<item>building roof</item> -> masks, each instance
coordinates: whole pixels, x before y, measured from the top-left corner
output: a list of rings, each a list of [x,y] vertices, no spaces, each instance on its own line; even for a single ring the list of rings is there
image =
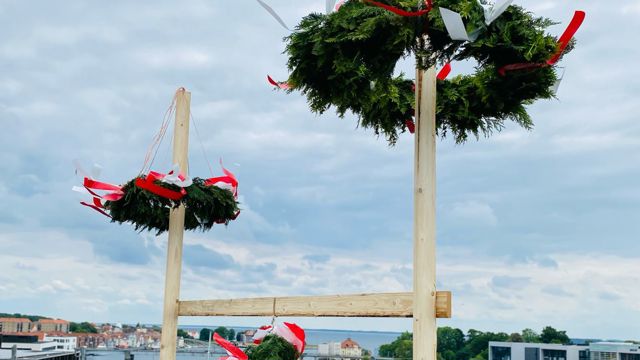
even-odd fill
[[[65,320],[57,319],[43,319],[39,320],[39,323],[44,324],[69,324],[69,322]]]
[[[0,322],[4,322],[5,323],[9,322],[16,323],[21,323],[30,322],[32,321],[26,318],[0,318]]]
[[[347,339],[341,342],[341,348],[360,348],[360,345],[356,342],[351,339],[352,338],[347,338]]]

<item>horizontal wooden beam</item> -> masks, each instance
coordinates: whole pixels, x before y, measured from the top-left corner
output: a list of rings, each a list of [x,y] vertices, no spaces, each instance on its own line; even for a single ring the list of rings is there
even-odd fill
[[[179,301],[179,316],[281,316],[304,317],[413,317],[413,293],[409,292],[402,293],[390,293],[316,296],[273,297],[217,300],[201,300]],[[436,316],[442,318],[451,317],[451,292],[439,291],[436,297]]]

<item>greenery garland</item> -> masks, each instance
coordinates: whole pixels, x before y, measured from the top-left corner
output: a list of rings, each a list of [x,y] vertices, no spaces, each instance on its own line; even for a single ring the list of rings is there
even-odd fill
[[[397,62],[410,54],[414,54],[418,68],[423,69],[453,61],[473,59],[478,63],[474,75],[461,75],[446,81],[438,81],[437,104],[437,127],[440,137],[450,133],[459,144],[466,141],[469,136],[490,135],[493,131],[502,129],[505,120],[512,120],[528,130],[534,125],[524,106],[538,99],[550,98],[554,96],[550,88],[558,80],[554,67],[548,66],[509,72],[504,76],[498,75],[498,69],[505,65],[521,63],[544,63],[557,52],[557,38],[546,34],[545,29],[554,23],[548,19],[535,17],[521,7],[513,5],[487,27],[484,20],[484,10],[477,0],[434,0],[434,9],[425,16],[415,17],[402,17],[359,0],[349,0],[337,11],[327,15],[314,13],[305,17],[297,27],[297,31],[285,38],[290,74],[288,81],[291,90],[300,90],[307,98],[312,110],[321,114],[333,105],[341,118],[349,110],[357,115],[361,126],[373,129],[377,135],[383,134],[392,145],[397,141],[399,132],[406,132],[406,121],[413,116],[415,99],[412,80],[393,75]],[[443,7],[460,13],[470,34],[477,37],[473,42],[451,40],[437,7]],[[381,0],[386,4],[404,9],[416,10],[417,1]],[[573,41],[564,53],[569,52],[573,46]]]
[[[271,334],[266,336],[259,345],[247,347],[246,353],[249,359],[250,360],[297,360],[300,356],[300,355],[294,346],[286,340],[280,336]]]
[[[209,230],[215,223],[227,223],[236,218],[239,210],[237,201],[231,191],[210,185],[205,185],[205,179],[193,178],[193,184],[185,188],[186,194],[179,200],[172,200],[158,195],[135,185],[135,179],[128,182],[121,189],[124,194],[122,198],[116,201],[106,201],[104,206],[112,218],[112,222],[123,223],[128,222],[133,224],[136,230],[154,230],[159,234],[169,229],[169,209],[177,207],[181,204],[185,206],[185,221],[184,226],[185,230],[194,230],[199,229],[203,231]],[[178,186],[155,180],[155,184],[164,188],[175,191],[182,190]],[[139,178],[146,179],[145,175]]]

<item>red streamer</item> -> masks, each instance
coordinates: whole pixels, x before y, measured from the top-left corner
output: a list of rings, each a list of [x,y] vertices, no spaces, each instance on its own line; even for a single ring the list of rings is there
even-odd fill
[[[562,54],[575,34],[582,24],[587,14],[583,11],[579,10],[575,11],[574,15],[569,25],[558,41],[559,45],[558,49],[556,53],[552,58],[547,61],[547,64],[552,65],[556,63],[560,58]]]
[[[450,73],[452,68],[450,63],[447,63],[439,72],[437,75],[437,79],[440,80],[445,80],[448,76]]]
[[[84,180],[83,185],[88,192],[95,197],[100,199],[104,199],[110,201],[116,201],[121,199],[125,195],[122,191],[120,186],[115,185],[98,181],[85,177]],[[104,195],[100,195],[93,191],[94,190],[112,191],[113,192]]]
[[[225,349],[230,356],[235,359],[242,360],[248,360],[248,356],[244,352],[229,341],[221,337],[218,333],[214,333],[213,337],[216,342],[220,346]]]
[[[415,132],[415,124],[413,120],[407,120],[406,119],[405,124],[407,127],[408,131],[412,134],[416,133]]]
[[[186,195],[186,191],[182,188],[181,191],[174,191],[155,184],[155,181],[161,179],[166,175],[151,171],[144,179],[142,177],[138,177],[135,182],[135,185],[143,189],[162,197],[172,200],[177,201]]]
[[[276,81],[268,75],[267,76],[268,82],[274,86],[281,89],[286,90],[287,90],[291,88],[289,84],[285,82],[278,82]]]
[[[93,204],[91,204],[84,202],[85,201],[79,203],[83,205],[93,209],[98,212],[107,217],[111,218],[111,216],[103,210],[104,208],[103,204],[101,203],[99,198],[94,197],[93,200]]]
[[[512,64],[506,65],[497,70],[499,71],[498,72],[501,76],[505,76],[507,71],[521,70],[530,69],[540,68],[549,66],[551,66],[546,63],[515,63],[517,64]]]
[[[548,60],[544,63],[518,63],[506,65],[497,70],[501,76],[505,76],[507,71],[509,71],[540,68],[555,65],[573,37],[582,24],[586,16],[585,12],[580,10],[576,10],[570,23],[561,36],[558,41],[558,48],[555,54]]]
[[[433,7],[431,0],[426,0],[427,7],[426,9],[413,12],[411,12],[401,9],[385,4],[372,0],[364,0],[373,5],[387,10],[401,16],[408,17],[415,17],[424,15],[430,12]]]

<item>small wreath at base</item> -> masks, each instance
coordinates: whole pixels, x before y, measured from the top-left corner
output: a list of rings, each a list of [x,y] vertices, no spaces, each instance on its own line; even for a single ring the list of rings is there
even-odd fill
[[[286,322],[282,324],[263,326],[256,331],[253,337],[253,343],[256,345],[250,345],[245,352],[229,341],[215,333],[213,337],[217,344],[227,352],[228,356],[219,358],[219,360],[299,360],[303,354],[306,344],[306,336],[304,330],[295,324]]]
[[[414,102],[413,81],[393,75],[397,62],[412,53],[415,57],[418,68],[422,69],[459,60],[474,60],[478,63],[475,74],[458,76],[449,81],[439,81],[437,99],[437,127],[441,137],[450,132],[458,143],[464,142],[471,135],[488,134],[503,127],[504,121],[509,119],[528,129],[534,124],[524,107],[536,100],[554,97],[552,87],[558,79],[553,67],[563,54],[571,50],[574,44],[570,37],[563,42],[544,32],[553,22],[544,18],[537,18],[519,6],[511,5],[496,19],[489,22],[485,17],[486,0],[436,0],[415,8],[416,1],[386,0],[379,2],[368,0],[349,0],[334,13],[326,15],[313,13],[302,19],[296,31],[286,38],[289,70],[288,91],[299,90],[305,94],[312,110],[321,114],[333,105],[340,117],[350,110],[359,117],[359,124],[385,136],[390,143],[395,144],[399,133],[407,130],[406,122],[414,115]],[[443,7],[460,15],[471,41],[452,40],[441,14]]]

